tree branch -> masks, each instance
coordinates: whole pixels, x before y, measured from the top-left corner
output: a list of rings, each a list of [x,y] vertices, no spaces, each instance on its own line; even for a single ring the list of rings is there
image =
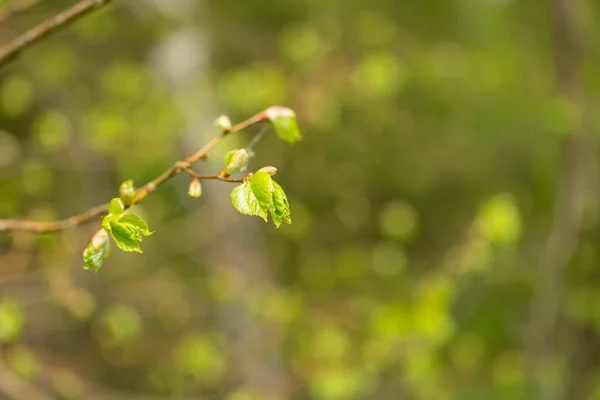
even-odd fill
[[[17,57],[22,52],[42,39],[47,37],[61,28],[68,26],[79,19],[93,11],[102,8],[108,4],[113,0],[83,0],[73,6],[53,16],[21,35],[11,41],[0,47],[0,66],[4,65]]]
[[[30,8],[39,2],[41,0],[20,0],[22,1],[14,2],[10,3],[3,8],[0,12],[0,25],[12,16],[17,13],[22,12]]]
[[[212,139],[204,146],[196,152],[182,161],[178,161],[170,168],[154,179],[143,186],[136,194],[130,207],[141,202],[150,194],[167,181],[182,172],[186,172],[195,178],[202,179],[213,179],[228,182],[242,182],[244,179],[235,179],[225,178],[218,175],[201,175],[197,174],[190,169],[191,165],[197,161],[203,158],[226,136],[230,134],[239,132],[250,126],[267,120],[265,113],[261,112],[235,125],[228,130],[223,131]],[[46,233],[55,232],[72,228],[87,223],[108,212],[109,207],[109,203],[106,203],[93,207],[82,213],[62,220],[45,222],[26,220],[18,220],[12,219],[0,220],[0,232],[6,232],[18,230],[30,231],[40,233]]]
[[[182,167],[181,170],[184,171],[193,178],[201,180],[217,180],[225,182],[234,183],[243,183],[245,178],[241,178],[241,179],[225,177],[219,174],[199,174],[194,171],[188,167]]]

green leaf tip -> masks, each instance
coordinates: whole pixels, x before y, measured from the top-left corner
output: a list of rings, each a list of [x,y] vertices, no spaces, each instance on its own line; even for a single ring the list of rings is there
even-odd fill
[[[110,201],[109,208],[109,213],[112,215],[119,215],[123,213],[124,211],[124,205],[120,198],[114,198]]]
[[[132,203],[136,193],[134,186],[133,180],[127,180],[122,183],[119,188],[119,197],[125,206],[130,206]]]
[[[241,213],[247,215],[257,215],[267,222],[267,215],[270,214],[274,224],[277,228],[284,222],[289,224],[291,221],[289,205],[286,195],[280,185],[275,182],[267,171],[259,170],[247,181],[233,189],[231,196],[234,207]]]
[[[283,140],[291,144],[301,140],[301,134],[296,118],[296,114],[292,109],[281,106],[273,106],[264,111],[267,117],[273,125],[278,136]]]
[[[99,229],[92,237],[88,245],[83,253],[84,269],[96,272],[102,267],[104,261],[110,254],[110,248],[109,235],[105,229]]]
[[[265,166],[258,170],[260,171],[267,172],[270,176],[274,176],[276,174],[277,170],[277,168],[273,166]]]

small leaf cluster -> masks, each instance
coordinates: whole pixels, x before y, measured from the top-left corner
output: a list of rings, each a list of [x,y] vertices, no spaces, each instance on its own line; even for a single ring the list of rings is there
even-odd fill
[[[228,152],[225,156],[224,161],[226,165],[222,172],[222,176],[226,177],[237,171],[244,171],[249,160],[249,152],[245,149],[235,149]]]
[[[111,236],[119,248],[124,251],[133,251],[143,253],[138,243],[142,241],[142,237],[151,235],[154,232],[150,232],[147,224],[139,215],[132,213],[125,213],[124,206],[120,199],[114,197],[110,203],[109,214],[102,220],[102,226]]]
[[[231,191],[232,204],[241,214],[258,216],[267,222],[269,214],[275,226],[280,227],[282,223],[291,224],[290,207],[283,188],[271,177],[277,173],[277,168],[270,166],[264,167],[242,179],[228,179],[231,174],[245,170],[252,154],[251,146],[247,149],[235,149],[228,152],[224,159],[225,168],[217,175],[203,177],[190,172],[193,178],[188,188],[188,193],[191,197],[198,198],[202,196],[202,179],[217,179],[229,182],[243,182]],[[109,205],[109,213],[102,219],[102,228],[95,233],[83,253],[84,269],[98,271],[110,254],[110,238],[112,238],[118,248],[128,252],[143,252],[140,246],[142,239],[152,234],[146,222],[140,216],[129,211],[131,206],[138,202],[133,181],[128,179],[119,186],[119,197],[112,199]],[[270,122],[279,138],[290,144],[302,140],[294,110],[280,106],[273,106],[251,118],[256,122]],[[222,132],[238,131],[227,116],[222,115],[214,123]]]
[[[258,216],[267,222],[267,217],[270,213],[272,221],[277,228],[283,223],[291,224],[290,209],[286,194],[280,185],[272,179],[271,175],[266,170],[259,170],[241,184],[233,189],[231,196],[232,202],[235,208],[242,214]]]
[[[143,238],[152,234],[146,222],[138,215],[130,212],[126,213],[123,202],[119,198],[115,198],[110,201],[109,214],[102,220],[102,229],[95,234],[83,253],[84,263],[84,268],[96,271],[101,268],[103,261],[110,255],[110,245],[108,237],[112,237],[117,247],[123,251],[132,252],[143,252],[139,244]]]

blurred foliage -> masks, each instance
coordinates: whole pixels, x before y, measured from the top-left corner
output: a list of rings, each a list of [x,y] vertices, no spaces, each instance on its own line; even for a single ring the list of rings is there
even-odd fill
[[[292,148],[277,140],[273,129],[256,148],[248,170],[275,164],[278,181],[286,190],[295,223],[276,228],[232,211],[227,183],[206,182],[201,200],[186,196],[190,179],[181,175],[134,209],[157,232],[144,241],[145,256],[117,252],[97,275],[81,269],[81,254],[98,224],[45,236],[22,232],[0,236],[0,361],[20,380],[48,392],[51,398],[100,399],[352,400],[357,399],[532,399],[532,382],[544,380],[566,399],[599,399],[600,293],[596,287],[599,230],[597,208],[587,219],[576,254],[563,279],[563,294],[552,354],[546,354],[541,370],[528,369],[525,334],[540,252],[552,222],[564,140],[582,121],[581,111],[556,93],[554,33],[547,2],[508,0],[405,1],[379,0],[206,0],[144,0],[129,2],[117,1],[23,53],[17,61],[0,69],[0,218],[52,219],[71,215],[118,196],[120,183],[130,178],[139,186],[196,150],[218,131],[212,123],[223,112],[235,123],[276,103],[295,109],[304,139]],[[5,41],[74,1],[44,1],[0,24],[0,38]],[[246,133],[228,139],[198,170],[217,173],[227,150],[243,147],[252,136]],[[581,79],[593,105],[600,92],[597,56]]]

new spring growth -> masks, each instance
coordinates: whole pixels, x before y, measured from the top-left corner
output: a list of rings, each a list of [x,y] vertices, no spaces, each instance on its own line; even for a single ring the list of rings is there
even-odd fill
[[[107,244],[109,239],[108,233],[103,229],[99,229],[92,237],[90,243],[92,248],[96,250],[99,249]]]
[[[301,140],[301,134],[296,119],[296,114],[292,109],[280,106],[273,106],[265,110],[265,114],[273,125],[276,133],[281,139],[291,144]]]
[[[232,127],[232,123],[230,119],[227,115],[221,115],[215,120],[214,124],[217,128],[225,132],[229,132],[230,131]]]
[[[198,178],[194,178],[190,183],[188,190],[189,197],[190,196],[194,198],[200,198],[202,194],[202,188],[200,180]]]
[[[268,173],[270,176],[274,176],[276,174],[277,170],[277,168],[273,166],[265,166],[258,170]]]
[[[119,188],[119,197],[125,206],[129,206],[131,205],[136,193],[132,180],[127,180],[122,183]]]
[[[224,160],[226,166],[221,173],[221,176],[226,177],[237,171],[243,171],[248,163],[249,157],[248,151],[245,149],[235,149],[227,153]]]
[[[99,229],[92,237],[88,245],[83,253],[84,265],[84,269],[96,271],[100,269],[104,260],[110,255],[110,248],[109,235],[105,229]]]

